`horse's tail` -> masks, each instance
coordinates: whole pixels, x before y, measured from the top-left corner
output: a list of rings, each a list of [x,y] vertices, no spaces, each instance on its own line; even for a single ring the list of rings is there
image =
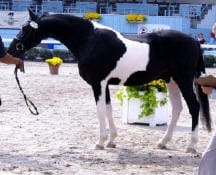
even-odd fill
[[[205,122],[206,127],[209,132],[211,131],[211,118],[210,114],[209,103],[208,96],[204,93],[203,92],[200,85],[196,84],[195,85],[196,89],[200,105],[201,118],[202,122]],[[199,56],[197,65],[196,74],[196,78],[200,77],[202,73],[205,73],[205,68],[204,61],[203,57],[202,50],[199,43],[198,42],[199,52]]]

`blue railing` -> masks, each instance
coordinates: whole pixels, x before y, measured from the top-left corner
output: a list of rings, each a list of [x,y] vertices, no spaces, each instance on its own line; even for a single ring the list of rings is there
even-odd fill
[[[2,11],[6,10],[9,10],[10,4],[6,2],[0,2],[0,10],[4,10]]]

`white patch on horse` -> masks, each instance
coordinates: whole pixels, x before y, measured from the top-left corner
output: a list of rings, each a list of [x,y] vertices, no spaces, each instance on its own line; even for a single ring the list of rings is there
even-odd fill
[[[122,80],[121,81],[120,84],[124,84],[130,76],[134,73],[138,71],[145,71],[149,61],[149,44],[143,43],[142,43],[135,41],[129,40],[125,38],[118,32],[109,27],[105,26],[102,25],[96,22],[92,22],[95,28],[99,28],[106,29],[110,30],[116,33],[117,37],[125,44],[127,50],[123,56],[121,57],[117,63],[117,65],[110,73],[106,78],[107,82],[110,78],[115,77],[117,77]]]
[[[117,77],[121,79],[121,80],[120,84],[124,84],[130,76],[134,73],[138,71],[145,71],[149,61],[149,45],[144,43],[138,43],[140,42],[131,41],[126,39],[123,41],[126,46],[127,50],[125,54],[120,59],[117,63],[117,66],[112,70],[108,76],[108,79],[112,77]]]

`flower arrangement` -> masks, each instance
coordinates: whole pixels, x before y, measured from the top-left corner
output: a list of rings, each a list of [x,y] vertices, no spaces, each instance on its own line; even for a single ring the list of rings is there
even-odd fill
[[[146,22],[147,20],[146,16],[141,14],[128,14],[126,17],[127,22],[133,23],[136,22]]]
[[[101,19],[101,15],[99,13],[95,12],[88,12],[84,13],[83,17],[84,19],[95,20],[100,20]]]
[[[49,66],[50,74],[55,74],[53,75],[58,74],[59,70],[59,67],[63,61],[60,57],[53,57],[49,59],[46,59],[45,61]]]
[[[50,65],[54,65],[52,66],[59,65],[64,61],[59,57],[53,57],[49,59],[47,59],[44,61]]]
[[[165,105],[168,101],[167,96],[167,88],[164,80],[158,79],[160,80],[155,80],[147,84],[146,84],[139,86],[126,86],[119,89],[115,95],[115,96],[120,102],[122,106],[123,102],[124,99],[129,100],[132,98],[136,98],[140,100],[141,102],[140,109],[141,107],[141,112],[138,117],[139,117],[139,119],[145,116],[149,116],[153,114],[154,114],[155,110],[159,105],[161,106]],[[156,95],[160,93],[162,94],[162,98],[161,96],[160,98]]]

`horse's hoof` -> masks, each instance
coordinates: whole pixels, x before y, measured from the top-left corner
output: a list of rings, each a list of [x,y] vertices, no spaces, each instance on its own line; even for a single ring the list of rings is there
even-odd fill
[[[98,144],[96,144],[95,149],[96,150],[103,150],[104,148],[105,147]]]
[[[160,143],[158,143],[157,146],[158,149],[167,149],[166,145],[164,145]]]
[[[195,154],[198,152],[193,148],[187,148],[186,153],[190,153]]]
[[[108,148],[116,148],[116,144],[112,143],[114,142],[109,142],[107,145]]]

